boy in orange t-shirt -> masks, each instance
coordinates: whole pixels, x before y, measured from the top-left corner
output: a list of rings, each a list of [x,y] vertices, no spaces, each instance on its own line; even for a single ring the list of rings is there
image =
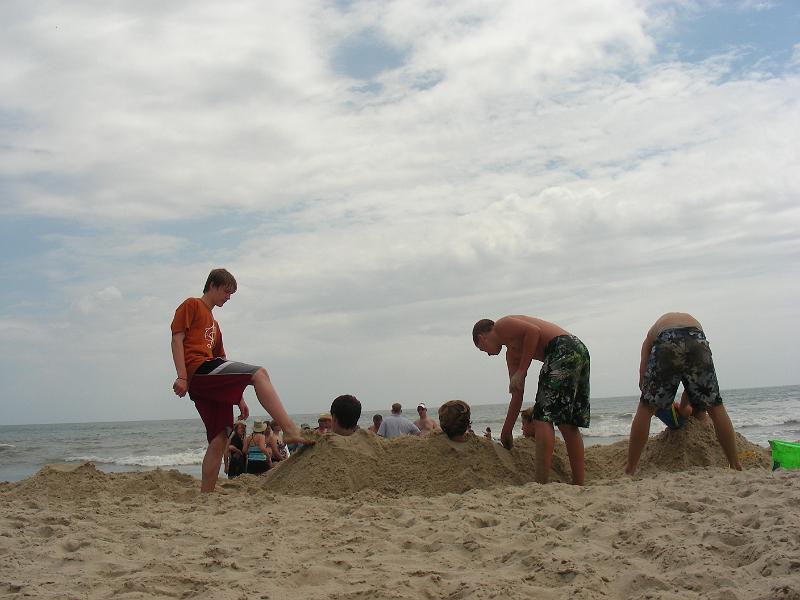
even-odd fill
[[[264,368],[257,366],[227,360],[219,326],[212,314],[213,307],[222,307],[236,291],[237,285],[234,276],[225,269],[214,269],[209,274],[201,298],[189,298],[178,307],[171,325],[172,337],[171,346],[177,377],[173,385],[174,392],[180,397],[189,394],[206,428],[208,447],[203,459],[201,492],[210,492],[214,490],[229,435],[233,427],[233,406],[238,404],[241,420],[246,420],[250,413],[242,394],[248,385],[253,385],[260,404],[284,427],[286,442],[314,443],[300,438],[300,430],[287,414]]]

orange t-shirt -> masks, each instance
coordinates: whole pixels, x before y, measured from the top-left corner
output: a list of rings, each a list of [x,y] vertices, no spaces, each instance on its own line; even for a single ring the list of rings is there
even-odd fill
[[[221,331],[210,310],[200,298],[188,298],[176,310],[171,326],[172,334],[184,332],[185,336],[183,343],[184,349],[184,359],[187,371],[187,379],[191,379],[198,367],[204,362],[211,359],[225,356]]]

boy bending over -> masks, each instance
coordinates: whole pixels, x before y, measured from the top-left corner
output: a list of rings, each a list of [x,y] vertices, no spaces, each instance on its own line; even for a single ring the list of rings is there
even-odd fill
[[[649,330],[642,345],[639,373],[640,401],[631,426],[626,473],[634,476],[642,452],[648,440],[650,421],[656,410],[670,407],[673,403],[679,383],[683,383],[685,391],[679,409],[684,417],[692,413],[699,417],[706,410],[712,421],[717,438],[732,468],[742,470],[736,450],[735,434],[729,416],[722,402],[709,344],[699,322],[688,313],[668,313],[661,316]],[[684,396],[691,406],[689,411]]]
[[[513,445],[512,432],[522,405],[527,372],[533,359],[544,362],[540,373],[533,413],[536,447],[536,482],[548,483],[554,445],[554,425],[558,426],[566,444],[572,473],[572,484],[584,484],[584,444],[578,427],[588,427],[590,422],[589,386],[590,358],[585,345],[576,337],[557,325],[537,318],[520,315],[505,316],[496,322],[489,319],[478,320],[473,329],[473,341],[477,348],[491,356],[499,353],[506,346],[506,360],[510,379],[509,390],[512,396],[500,438],[502,444],[510,450]]]

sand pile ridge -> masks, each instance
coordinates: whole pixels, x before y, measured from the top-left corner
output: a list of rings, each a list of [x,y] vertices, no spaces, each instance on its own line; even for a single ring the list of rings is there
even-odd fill
[[[337,498],[367,489],[392,497],[414,495],[426,497],[528,483],[534,480],[535,464],[535,441],[517,438],[512,452],[507,451],[495,442],[476,436],[463,443],[451,442],[443,433],[420,438],[410,436],[387,440],[360,430],[352,436],[344,437],[331,434],[320,438],[316,445],[305,449],[268,473],[264,486],[277,493]],[[728,467],[727,462],[710,425],[691,421],[680,431],[665,431],[650,440],[642,456],[639,469],[639,476],[650,477],[667,472],[685,471],[697,467]],[[622,477],[627,455],[627,440],[606,446],[591,446],[586,449],[586,484]],[[741,436],[737,436],[737,444],[744,468],[769,468],[769,451],[751,443]],[[563,442],[557,438],[550,480],[567,483],[570,479],[569,463]]]

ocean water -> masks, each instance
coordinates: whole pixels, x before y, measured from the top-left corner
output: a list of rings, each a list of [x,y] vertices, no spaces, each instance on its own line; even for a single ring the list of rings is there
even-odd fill
[[[92,462],[102,471],[128,471],[158,468],[176,469],[198,477],[206,444],[204,429],[199,419],[179,420],[4,426],[0,426],[0,481],[16,481],[33,475],[46,464]],[[754,443],[767,447],[769,439],[800,440],[800,385],[723,391],[724,401],[736,431]],[[583,430],[585,445],[608,444],[627,438],[638,397],[592,398],[591,405],[591,427]],[[502,427],[508,404],[472,406],[473,431],[481,435],[489,426],[496,440]],[[295,422],[316,425],[317,414],[292,414]],[[365,411],[359,424],[366,429],[376,411]],[[662,431],[664,427],[655,417],[651,424],[651,436]],[[417,417],[414,407],[408,406],[403,414],[413,419]],[[436,408],[431,406],[428,413],[435,418]],[[514,435],[521,435],[519,420]],[[253,416],[263,414],[254,409]]]

